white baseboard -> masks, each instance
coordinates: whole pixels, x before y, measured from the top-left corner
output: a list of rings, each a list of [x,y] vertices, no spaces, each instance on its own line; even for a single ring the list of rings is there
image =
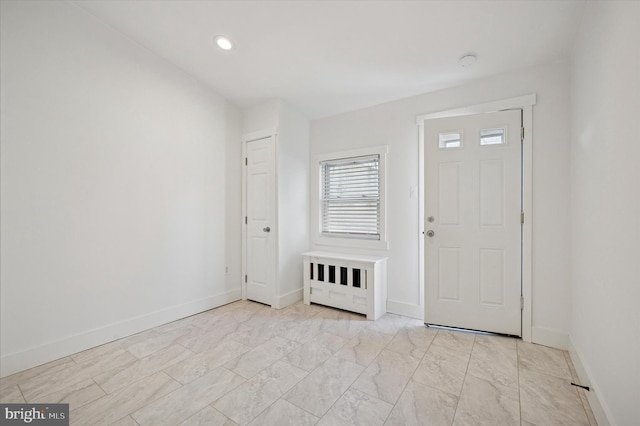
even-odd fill
[[[600,396],[598,391],[599,389],[598,385],[594,382],[591,372],[587,364],[583,362],[583,360],[578,351],[574,346],[570,339],[569,340],[568,350],[577,374],[581,385],[590,387],[589,391],[585,393],[589,402],[589,404],[599,426],[604,426],[615,425],[611,412],[604,400]]]
[[[237,289],[202,299],[170,307],[91,330],[23,351],[2,356],[1,360],[0,377],[4,377],[14,373],[68,356],[96,346],[138,333],[145,330],[214,308],[241,299],[241,290]]]
[[[531,341],[534,343],[546,346],[563,350],[568,350],[569,338],[568,334],[563,333],[559,331],[542,327],[537,327],[533,326],[531,332]]]
[[[399,315],[405,316],[422,320],[424,317],[424,310],[422,306],[393,300],[387,300],[387,312]]]
[[[281,309],[298,302],[303,300],[303,288],[301,288],[294,290],[276,298],[276,302],[273,308]]]

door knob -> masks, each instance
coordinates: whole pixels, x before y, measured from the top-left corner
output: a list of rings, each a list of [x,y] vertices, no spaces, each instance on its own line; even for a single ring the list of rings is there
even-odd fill
[[[428,230],[426,234],[429,237],[434,237],[435,233],[433,230]]]
[[[271,230],[269,226],[268,226],[264,228],[263,227],[263,232],[270,232],[270,230]]]

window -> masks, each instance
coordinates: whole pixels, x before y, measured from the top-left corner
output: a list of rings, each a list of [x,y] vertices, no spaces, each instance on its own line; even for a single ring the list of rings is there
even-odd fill
[[[446,133],[438,133],[438,147],[442,149],[461,148],[462,136],[461,132],[448,132]]]
[[[480,132],[480,146],[491,145],[496,145],[505,144],[505,128],[494,128],[492,129],[482,129]]]
[[[320,161],[321,201],[320,211],[321,232],[322,236],[381,240],[381,177],[380,154]]]

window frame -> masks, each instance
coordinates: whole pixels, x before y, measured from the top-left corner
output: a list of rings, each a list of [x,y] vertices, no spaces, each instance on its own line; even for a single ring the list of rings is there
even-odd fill
[[[386,166],[388,146],[381,146],[361,149],[328,153],[315,155],[312,162],[312,177],[314,181],[312,185],[312,207],[311,211],[312,235],[312,244],[320,246],[347,247],[373,249],[388,249],[386,226],[386,215],[387,211],[386,200]],[[353,234],[325,234],[322,230],[323,215],[322,208],[322,193],[324,184],[322,174],[322,164],[331,161],[336,161],[369,156],[379,156],[379,239],[373,238],[369,235],[358,236]]]
[[[376,154],[366,156],[342,158],[321,161],[319,165],[321,180],[321,232],[323,236],[335,238],[373,239],[380,240],[380,156]],[[348,217],[366,208],[365,214],[360,214],[364,220],[349,221]],[[346,180],[339,175],[358,173],[355,179],[351,178]],[[336,224],[332,230],[326,222],[332,222]],[[336,209],[343,211],[335,215],[331,214],[331,210],[335,213]],[[366,182],[373,178],[376,182]],[[358,226],[363,226],[358,233]],[[375,217],[375,223],[371,222]]]

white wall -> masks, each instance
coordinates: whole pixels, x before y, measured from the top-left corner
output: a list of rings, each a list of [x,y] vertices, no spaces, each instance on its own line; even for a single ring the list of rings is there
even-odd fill
[[[241,127],[243,118],[240,110],[232,107],[227,107],[227,114],[225,164],[226,171],[225,182],[225,218],[226,270],[226,291],[236,291],[242,287],[242,240],[241,235],[243,223],[242,216],[242,193],[241,189],[242,175],[242,147],[241,142],[242,138]]]
[[[249,108],[245,108],[242,112],[242,133],[246,134],[268,130],[273,130],[277,128],[279,121],[279,111],[281,99],[272,99],[261,104]]]
[[[309,199],[309,120],[292,106],[280,99],[272,99],[261,104],[243,110],[242,129],[244,134],[271,130],[277,132],[276,156],[277,208],[278,224],[274,228],[277,238],[277,280],[273,307],[281,308],[301,300],[303,287],[301,254],[309,249],[309,217],[308,213]]]
[[[572,141],[571,150],[572,217],[572,291],[571,354],[584,384],[593,386],[587,394],[599,424],[630,425],[640,422],[640,399],[637,387],[640,380],[640,232],[640,100],[640,2],[588,2],[575,47],[571,71]]]
[[[533,188],[533,328],[533,337],[539,342],[556,346],[566,346],[569,329],[570,290],[569,283],[569,159],[569,101],[568,64],[554,63],[545,66],[517,71],[481,80],[462,86],[393,102],[312,122],[311,131],[311,155],[351,149],[388,145],[387,190],[389,250],[369,253],[386,253],[389,258],[388,308],[390,312],[417,316],[422,313],[420,293],[418,247],[419,233],[417,192],[411,195],[411,189],[418,187],[418,129],[414,121],[417,115],[446,110],[534,93],[538,95],[538,104],[534,107]],[[317,229],[318,213],[311,211],[311,229]]]
[[[278,307],[283,307],[294,302],[302,300],[302,293],[303,283],[301,254],[309,249],[309,138],[310,127],[309,120],[289,104],[281,102],[279,106],[278,149],[277,161],[278,165],[277,183],[278,187],[278,260],[278,293],[280,297],[278,301]]]
[[[225,161],[226,137],[239,131],[227,128],[227,115],[238,126],[233,109],[226,101],[181,71],[65,2],[1,2],[1,138],[1,264],[1,350],[3,375],[237,299],[241,295],[238,283],[225,284],[225,192]]]

